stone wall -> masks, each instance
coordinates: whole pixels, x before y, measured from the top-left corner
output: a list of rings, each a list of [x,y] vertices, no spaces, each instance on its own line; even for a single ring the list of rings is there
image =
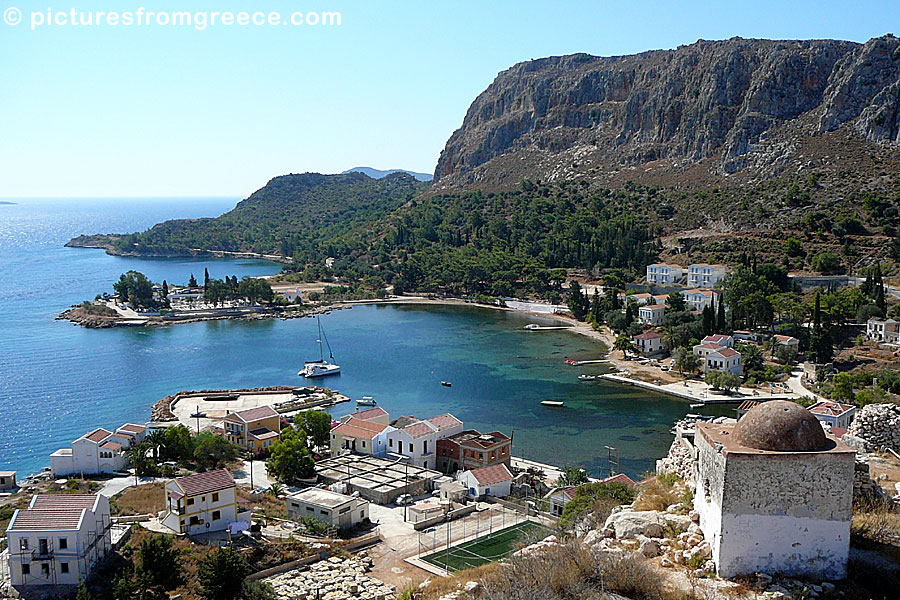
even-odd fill
[[[696,461],[696,449],[689,439],[679,432],[676,437],[671,446],[666,457],[661,459],[656,462],[656,472],[659,474],[677,474],[689,487],[694,488],[694,473]]]
[[[871,452],[887,448],[900,450],[900,406],[889,404],[872,404],[864,407],[857,412],[853,422],[843,440],[847,444],[863,452]]]

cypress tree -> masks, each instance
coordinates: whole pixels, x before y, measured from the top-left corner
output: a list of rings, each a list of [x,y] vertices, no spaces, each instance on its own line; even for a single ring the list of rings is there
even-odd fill
[[[717,321],[715,328],[718,333],[724,333],[727,327],[726,317],[724,305],[724,301],[720,300],[718,304]]]
[[[208,285],[209,281],[209,276],[208,269],[204,267],[204,288]]]
[[[167,282],[164,278],[164,280],[162,284],[162,288],[163,298],[167,297],[169,292]]]

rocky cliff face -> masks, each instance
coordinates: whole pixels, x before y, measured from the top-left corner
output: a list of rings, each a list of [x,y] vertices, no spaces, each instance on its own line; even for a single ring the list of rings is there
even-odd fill
[[[485,174],[493,160],[496,170],[519,176],[516,160],[537,168],[530,176],[551,178],[587,159],[594,165],[625,167],[663,161],[672,167],[709,160],[711,171],[723,176],[760,163],[749,156],[774,142],[769,135],[778,132],[782,151],[772,158],[782,160],[797,137],[819,136],[847,125],[858,138],[886,145],[900,143],[900,40],[889,35],[861,44],[834,40],[798,41],[744,40],[702,41],[670,51],[652,51],[630,56],[598,57],[583,54],[547,58],[519,64],[502,73],[471,105],[460,128],[451,136],[440,156],[434,176],[441,184],[476,183],[490,175],[502,180],[504,173]]]

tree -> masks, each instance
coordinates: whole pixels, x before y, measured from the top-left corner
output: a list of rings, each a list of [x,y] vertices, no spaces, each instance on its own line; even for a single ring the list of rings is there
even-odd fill
[[[569,295],[567,304],[569,309],[576,320],[583,321],[587,313],[587,299],[583,293],[580,285],[577,280],[572,280],[569,284]]]
[[[725,333],[727,330],[727,325],[725,309],[724,302],[720,300],[718,304],[716,324],[715,328],[717,333]]]
[[[635,318],[635,308],[634,303],[626,299],[625,322],[626,327],[630,325],[634,322]]]
[[[197,573],[197,578],[200,585],[198,592],[200,596],[208,600],[236,600],[242,595],[245,576],[249,573],[249,569],[236,550],[232,547],[220,547],[209,552],[199,565]]]
[[[589,315],[590,319],[595,323],[600,324],[603,322],[603,307],[598,287],[595,287],[591,300]]]
[[[617,350],[622,351],[623,357],[627,357],[628,352],[636,353],[637,351],[633,343],[632,339],[627,335],[619,335],[616,339],[614,343],[614,349]]]
[[[90,592],[85,582],[81,581],[78,586],[75,598],[75,600],[92,600]]]
[[[197,281],[193,274],[194,273],[191,273],[188,284],[189,287],[193,288],[197,287]]]
[[[557,486],[564,487],[577,486],[588,482],[589,480],[587,473],[583,468],[571,466],[565,466],[562,473],[557,480]]]
[[[676,291],[669,294],[666,300],[667,312],[682,312],[686,310],[686,304],[684,296]]]
[[[209,284],[210,278],[209,273],[207,268],[204,268],[204,288]]]
[[[780,362],[785,365],[793,363],[797,357],[797,350],[793,347],[781,344],[777,344],[773,352],[773,356]]]
[[[834,388],[832,396],[834,400],[854,401],[854,396],[853,385],[851,377],[848,373],[836,373],[833,379]]]
[[[282,432],[282,437],[270,446],[270,456],[266,463],[267,471],[279,480],[285,482],[292,482],[299,479],[311,477],[315,472],[313,459],[307,446],[307,435],[306,431],[289,428]]]
[[[191,434],[190,429],[182,424],[165,428],[161,456],[166,460],[177,460],[184,461],[194,459],[195,441]]]
[[[298,413],[293,420],[295,425],[305,431],[311,438],[314,446],[320,448],[326,446],[329,442],[332,420],[331,416],[324,411],[308,410]]]
[[[709,335],[715,332],[715,313],[712,304],[704,306],[701,319],[703,335]]]
[[[148,308],[154,306],[152,284],[143,273],[132,270],[130,270],[120,276],[119,280],[113,284],[114,291],[121,297],[123,301],[128,302],[134,308]]]
[[[760,347],[752,344],[739,344],[736,349],[737,351],[741,353],[741,360],[745,369],[747,372],[762,369],[765,359],[763,351]]]
[[[166,280],[164,278],[162,285],[162,293],[164,298],[168,297],[169,291],[168,285]]]
[[[680,348],[675,354],[675,366],[682,375],[682,376],[686,376],[687,373],[694,373],[698,371],[700,367],[700,358],[692,353],[692,349],[686,348]]]
[[[145,440],[138,444],[134,445],[127,449],[126,456],[133,466],[135,470],[135,475],[140,477],[149,476],[154,476],[158,474],[158,467],[157,463],[152,457],[151,445]]]
[[[813,362],[819,364],[824,364],[831,361],[833,354],[833,345],[830,334],[826,331],[822,325],[821,302],[821,294],[817,291],[814,299],[813,324],[810,335],[810,356]]]
[[[272,585],[266,582],[260,581],[245,581],[242,596],[243,600],[277,600],[278,596]]]
[[[210,433],[202,433],[197,436],[194,451],[194,460],[201,466],[208,469],[216,469],[237,458],[239,448],[221,436]]]
[[[723,390],[727,392],[738,388],[741,382],[741,378],[734,374],[712,369],[707,372],[704,378],[704,382],[711,386],[715,390]]]
[[[143,593],[151,592],[156,589],[168,592],[175,589],[184,582],[181,560],[181,551],[175,545],[172,537],[165,535],[153,535],[141,541],[136,558],[135,577],[138,589]]]
[[[810,265],[814,270],[826,275],[840,272],[842,269],[841,260],[838,255],[830,251],[824,251],[813,257],[810,261]]]
[[[864,324],[871,318],[882,318],[886,315],[881,308],[875,304],[866,304],[859,308],[856,315],[856,322]]]

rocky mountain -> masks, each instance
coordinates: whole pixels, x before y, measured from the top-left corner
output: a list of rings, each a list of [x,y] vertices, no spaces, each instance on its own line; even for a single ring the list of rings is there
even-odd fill
[[[819,148],[817,159],[846,147],[847,140],[895,155],[900,142],[900,39],[888,34],[861,44],[836,40],[781,41],[734,38],[722,41],[701,41],[672,50],[651,51],[629,56],[600,57],[583,54],[545,58],[521,63],[503,72],[473,101],[460,128],[449,138],[435,169],[436,190],[458,187],[511,187],[523,179],[564,180],[588,174],[594,180],[612,176],[617,170],[648,166],[657,171],[680,172],[701,166],[694,174],[719,178],[732,175],[768,178],[798,164],[797,157],[812,139]]]
[[[388,175],[396,173],[405,173],[411,175],[419,181],[424,182],[431,181],[433,177],[431,173],[425,173],[415,172],[403,169],[395,169],[381,170],[370,167],[361,166],[363,167],[355,167],[342,172],[342,174],[357,172],[362,173],[373,179],[380,179]]]

